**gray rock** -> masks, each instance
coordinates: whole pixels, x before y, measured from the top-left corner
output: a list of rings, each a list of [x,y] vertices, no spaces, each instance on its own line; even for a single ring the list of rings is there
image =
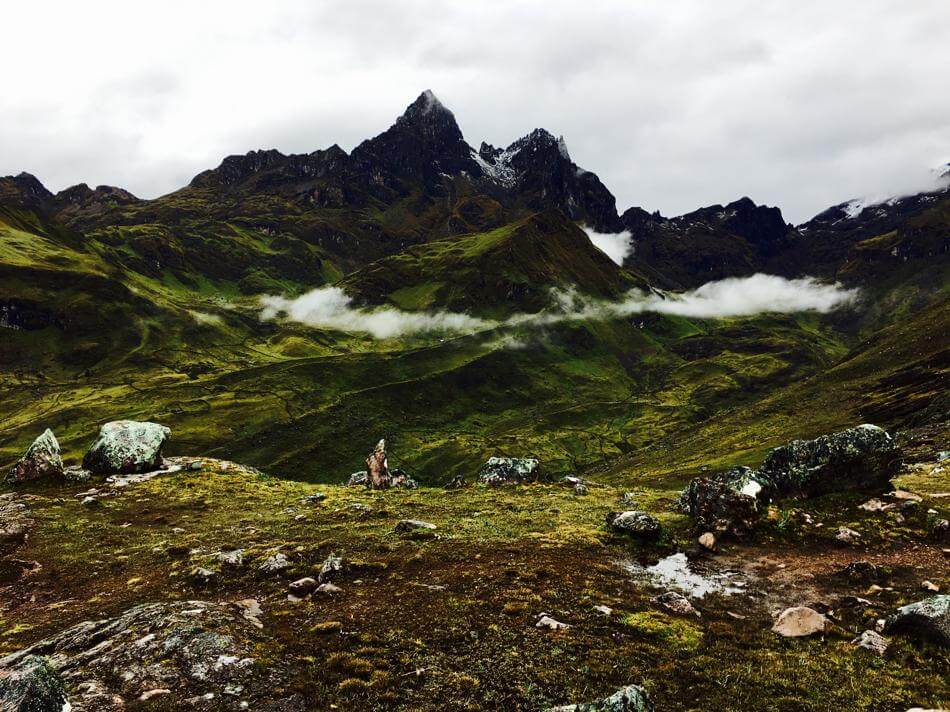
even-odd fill
[[[40,436],[36,438],[24,454],[7,475],[6,482],[16,483],[48,478],[60,478],[64,476],[64,472],[59,443],[50,429],[46,429]]]
[[[404,534],[422,530],[434,530],[437,528],[434,524],[420,520],[414,519],[406,519],[398,522],[394,527],[394,531],[399,534]]]
[[[688,599],[684,596],[674,591],[670,591],[655,597],[652,600],[655,604],[667,611],[678,615],[700,617],[700,612],[694,608]]]
[[[299,598],[303,598],[311,593],[317,588],[318,584],[314,578],[306,577],[297,580],[289,584],[288,589],[291,594]]]
[[[682,493],[680,501],[683,509],[704,529],[741,536],[749,533],[756,525],[772,500],[785,497],[811,497],[843,490],[885,488],[900,468],[901,452],[891,436],[878,426],[866,424],[848,430],[820,437],[814,440],[798,440],[772,450],[760,468],[737,467],[725,472],[693,480]]]
[[[609,696],[592,702],[573,704],[550,708],[545,712],[654,712],[655,708],[644,689],[636,685],[629,685]]]
[[[207,586],[213,584],[217,579],[217,574],[215,571],[202,567],[197,567],[191,571],[190,577],[194,583],[200,586]]]
[[[865,630],[856,638],[852,642],[853,645],[866,649],[878,655],[883,656],[890,642],[877,632],[872,630]]]
[[[540,464],[538,459],[530,458],[490,457],[479,473],[478,477],[481,482],[490,486],[515,485],[534,482],[538,480],[540,473]]]
[[[7,712],[61,712],[67,701],[64,684],[59,674],[46,658],[31,655],[24,657],[14,666],[0,666],[0,710]]]
[[[620,505],[626,507],[633,507],[637,506],[636,495],[634,492],[625,492],[620,496],[619,501]]]
[[[342,574],[344,570],[344,563],[342,558],[334,553],[331,553],[324,562],[318,576],[318,582],[325,583],[338,579]]]
[[[186,698],[201,694],[221,695],[226,687],[240,685],[257,695],[269,693],[272,684],[282,685],[280,670],[272,670],[266,681],[258,681],[252,654],[266,640],[257,628],[233,604],[192,601],[140,604],[113,618],[80,623],[52,637],[0,659],[0,671],[20,670],[33,655],[44,654],[62,677],[63,683],[83,697],[87,694],[96,698],[85,710],[113,710],[109,701],[119,694],[127,700],[135,700],[144,692],[155,689],[170,689],[172,694],[163,698],[162,709],[182,709]],[[57,707],[0,707],[24,712],[35,709],[60,712],[62,704]]]
[[[746,535],[757,525],[766,507],[766,502],[759,498],[765,487],[757,472],[746,467],[737,467],[725,472],[692,480],[681,495],[680,503],[684,511],[694,519],[698,528],[738,536]]]
[[[243,549],[233,549],[235,550],[222,551],[217,554],[217,559],[224,567],[237,568],[243,567],[244,561],[243,557],[244,553]]]
[[[368,471],[359,471],[350,475],[347,482],[347,486],[366,486],[368,481]]]
[[[647,539],[654,539],[660,536],[661,526],[658,520],[648,513],[636,510],[622,512],[609,512],[606,517],[607,524],[613,531]]]
[[[101,428],[97,439],[83,458],[83,468],[97,474],[126,474],[147,472],[158,469],[163,465],[162,450],[170,434],[170,429],[157,423],[122,420],[104,424]]]
[[[259,566],[259,570],[269,574],[282,572],[290,566],[290,563],[286,556],[282,553],[277,553],[264,560]]]
[[[903,633],[919,639],[929,640],[950,648],[950,595],[935,596],[901,607],[891,616],[887,620],[883,630],[888,633]]]
[[[468,485],[465,479],[464,475],[459,474],[455,476],[445,485],[445,489],[450,490],[462,489]]]

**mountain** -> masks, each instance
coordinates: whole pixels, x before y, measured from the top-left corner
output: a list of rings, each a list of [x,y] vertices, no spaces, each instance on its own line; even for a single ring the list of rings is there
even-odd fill
[[[415,310],[435,307],[472,313],[507,311],[536,312],[550,305],[550,289],[572,290],[603,299],[614,299],[633,286],[648,289],[648,282],[625,272],[592,245],[587,235],[558,209],[536,214],[489,232],[424,243],[373,263],[347,276],[341,283],[347,291],[358,297],[360,303],[375,304],[389,303],[404,309]]]
[[[170,195],[145,201],[118,187],[77,185],[55,194],[28,173],[0,179],[0,467],[5,475],[33,441],[59,444],[66,465],[79,465],[105,423],[122,419],[155,421],[170,429],[164,471],[2,485],[0,501],[0,709],[45,700],[44,709],[156,709],[538,710],[609,697],[597,709],[649,696],[658,710],[899,709],[938,707],[946,699],[947,659],[939,645],[888,630],[884,657],[847,642],[870,639],[868,625],[927,595],[920,581],[945,588],[950,422],[950,195],[935,191],[871,206],[843,203],[794,228],[778,210],[744,198],[669,218],[634,207],[618,216],[614,198],[595,175],[574,165],[563,140],[539,128],[505,148],[468,146],[450,110],[425,91],[388,130],[347,152],[336,146],[296,156],[268,150],[229,157]],[[800,476],[850,480],[852,451],[872,435],[906,462],[873,489],[763,502],[722,485],[712,503],[764,515],[741,543],[685,515],[680,502],[685,487],[714,489],[733,468],[795,457]],[[758,273],[822,279],[821,288],[778,282],[778,292],[856,290],[837,310],[741,310],[744,299],[770,307],[775,278],[702,288],[709,281]],[[835,634],[792,642],[774,633],[775,611],[800,600],[833,617]],[[382,491],[346,484],[382,437],[391,463],[419,486]],[[541,482],[494,487],[477,480],[489,458],[537,458]],[[587,229],[631,232],[633,252],[618,266],[587,237]],[[846,464],[827,473],[831,446]],[[874,466],[874,453],[856,458],[862,471]]]

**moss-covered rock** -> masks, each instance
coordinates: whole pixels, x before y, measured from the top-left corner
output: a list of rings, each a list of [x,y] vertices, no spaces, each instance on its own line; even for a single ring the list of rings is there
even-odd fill
[[[40,436],[36,438],[23,456],[14,466],[7,476],[6,481],[16,483],[50,477],[63,477],[63,464],[59,444],[52,430],[46,429]]]
[[[83,458],[83,468],[98,474],[124,474],[145,472],[157,469],[163,465],[162,452],[164,445],[170,434],[170,429],[158,423],[123,420],[106,423],[102,426],[97,439]]]

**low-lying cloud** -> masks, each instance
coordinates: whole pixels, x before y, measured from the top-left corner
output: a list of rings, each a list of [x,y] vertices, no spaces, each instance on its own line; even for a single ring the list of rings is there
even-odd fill
[[[402,336],[437,332],[458,333],[471,333],[495,326],[495,323],[462,313],[440,311],[428,312],[408,312],[389,307],[370,308],[359,308],[354,306],[350,297],[339,287],[323,287],[308,292],[294,299],[288,299],[278,296],[266,296],[262,298],[263,309],[262,317],[268,319],[283,315],[292,320],[317,327],[346,331],[368,333],[378,339],[394,338]]]
[[[503,320],[487,320],[463,313],[446,311],[408,312],[391,307],[366,308],[356,306],[340,287],[321,287],[294,299],[275,296],[262,297],[262,319],[282,317],[315,327],[368,334],[378,339],[430,334],[469,334],[490,329],[509,328],[540,328],[565,321],[621,318],[644,313],[656,313],[706,319],[751,316],[764,313],[827,312],[851,305],[857,300],[860,291],[820,282],[813,278],[788,279],[774,275],[756,274],[748,277],[727,279],[708,283],[682,294],[646,293],[633,289],[617,302],[596,299],[572,290],[552,290],[552,308],[541,312],[515,314]]]
[[[633,253],[634,247],[630,231],[623,231],[619,233],[599,233],[585,227],[584,229],[592,243],[618,265],[622,265],[625,259]]]

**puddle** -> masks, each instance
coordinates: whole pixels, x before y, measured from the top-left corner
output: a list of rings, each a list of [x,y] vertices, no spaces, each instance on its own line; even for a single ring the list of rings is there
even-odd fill
[[[661,559],[653,566],[644,566],[636,562],[623,562],[624,568],[637,579],[645,582],[654,587],[668,590],[672,589],[694,598],[702,598],[711,593],[730,595],[745,592],[747,583],[738,572],[729,572],[701,573],[691,569],[685,553],[678,553]]]

